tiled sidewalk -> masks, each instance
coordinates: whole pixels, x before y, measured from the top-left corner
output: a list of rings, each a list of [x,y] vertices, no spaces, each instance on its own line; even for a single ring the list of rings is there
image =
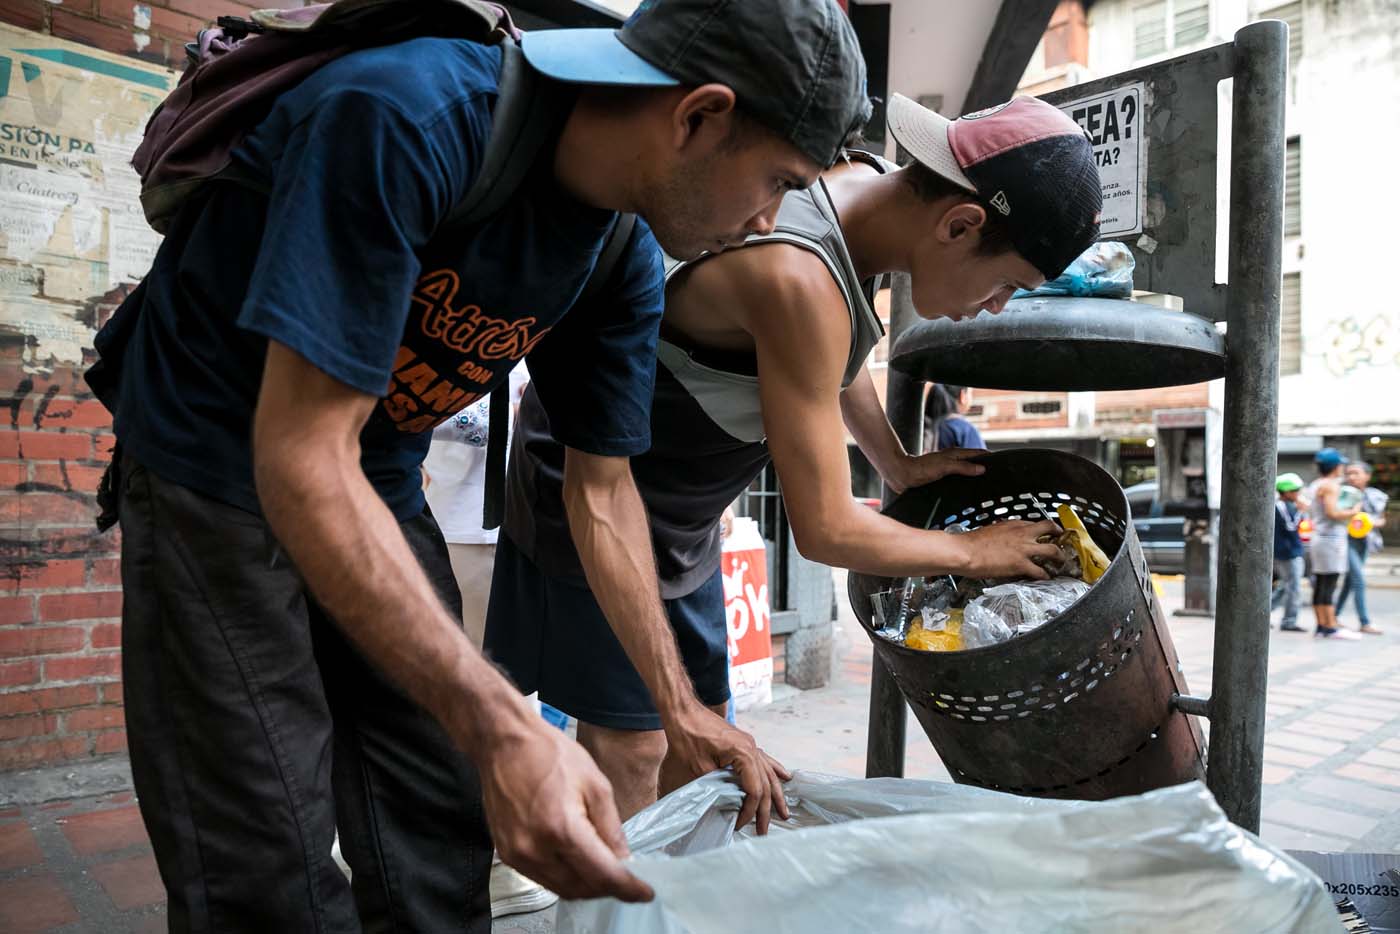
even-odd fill
[[[32,932],[130,934],[166,931],[165,897],[141,820],[130,791],[110,795],[10,808],[0,813],[0,930],[9,934],[28,934]]]

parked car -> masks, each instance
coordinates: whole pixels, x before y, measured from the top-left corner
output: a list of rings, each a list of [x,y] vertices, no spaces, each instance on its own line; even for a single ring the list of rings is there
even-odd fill
[[[1145,557],[1152,572],[1162,574],[1180,574],[1184,572],[1184,557],[1185,553],[1184,532],[1185,522],[1182,516],[1164,516],[1158,497],[1158,484],[1153,480],[1128,487],[1124,491],[1128,500],[1131,517]]]

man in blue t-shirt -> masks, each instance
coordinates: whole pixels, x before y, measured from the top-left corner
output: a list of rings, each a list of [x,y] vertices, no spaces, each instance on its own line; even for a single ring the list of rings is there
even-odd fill
[[[621,866],[625,845],[607,782],[578,746],[544,723],[462,633],[459,600],[442,537],[424,504],[418,470],[434,425],[494,388],[522,357],[567,457],[570,522],[584,563],[620,640],[647,671],[678,760],[693,774],[731,766],[748,795],[741,820],[781,805],[781,768],[694,696],[661,606],[645,514],[627,460],[646,449],[662,291],[661,247],[681,257],[719,250],[771,225],[782,193],[811,183],[870,111],[855,36],[834,0],[656,0],[620,29],[533,34],[523,40],[525,60],[575,99],[520,189],[504,208],[467,235],[438,236],[439,225],[470,188],[489,134],[501,67],[501,48],[431,37],[352,53],[324,66],[280,99],[233,155],[242,176],[260,184],[212,183],[178,215],[147,278],[99,336],[100,365],[88,379],[115,419],[124,588],[123,655],[132,773],[168,897],[171,930],[264,931],[485,930],[491,836],[503,859],[567,897],[650,898],[650,889]],[[576,303],[619,209],[642,215],[599,299]],[[329,856],[335,830],[354,873],[353,893]]]

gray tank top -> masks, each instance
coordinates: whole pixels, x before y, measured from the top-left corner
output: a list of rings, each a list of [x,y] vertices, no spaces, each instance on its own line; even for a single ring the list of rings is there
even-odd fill
[[[1312,574],[1340,574],[1347,572],[1348,542],[1348,522],[1333,519],[1327,516],[1322,504],[1318,501],[1318,490],[1325,481],[1320,478],[1311,482],[1304,490],[1309,503],[1308,513],[1314,527],[1309,548],[1312,561]]]
[[[718,570],[720,548],[719,519],[723,511],[770,462],[762,421],[756,362],[752,353],[689,351],[664,339],[658,343],[658,367],[651,422],[652,448],[631,460],[633,476],[649,513],[663,598],[671,599],[690,594]],[[528,390],[517,414],[508,475],[505,532],[546,574],[582,576],[562,505],[562,447],[550,437],[547,418],[534,392]],[[850,385],[884,331],[872,307],[875,282],[859,281],[826,186],[821,184],[788,194],[782,202],[772,234],[750,237],[745,244],[784,242],[810,251],[820,257],[841,291],[851,320],[851,343],[842,385]],[[668,260],[667,279],[689,264]]]
[[[749,236],[744,245],[779,242],[791,244],[812,252],[822,260],[841,291],[851,319],[851,345],[842,383],[843,389],[855,379],[874,347],[884,334],[884,329],[872,306],[875,282],[860,282],[839,226],[836,211],[824,182],[820,181],[811,188],[790,194],[782,201],[772,234]],[[705,364],[684,349],[663,339],[658,342],[658,362],[686,389],[713,421],[736,439],[755,442],[764,440],[757,375],[732,372]],[[706,260],[707,256],[687,263],[667,257],[665,274],[668,282],[679,271]],[[876,165],[883,172],[886,166]]]

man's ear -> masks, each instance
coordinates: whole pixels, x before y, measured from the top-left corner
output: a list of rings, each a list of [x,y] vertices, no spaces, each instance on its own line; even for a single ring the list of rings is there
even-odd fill
[[[987,221],[987,215],[985,209],[974,201],[960,200],[944,212],[939,224],[938,231],[940,239],[949,243],[955,242],[972,235]]]
[[[736,116],[736,98],[732,89],[723,84],[711,83],[694,88],[673,101],[671,116],[672,143],[678,152],[693,147],[705,148],[716,146],[728,137]]]

